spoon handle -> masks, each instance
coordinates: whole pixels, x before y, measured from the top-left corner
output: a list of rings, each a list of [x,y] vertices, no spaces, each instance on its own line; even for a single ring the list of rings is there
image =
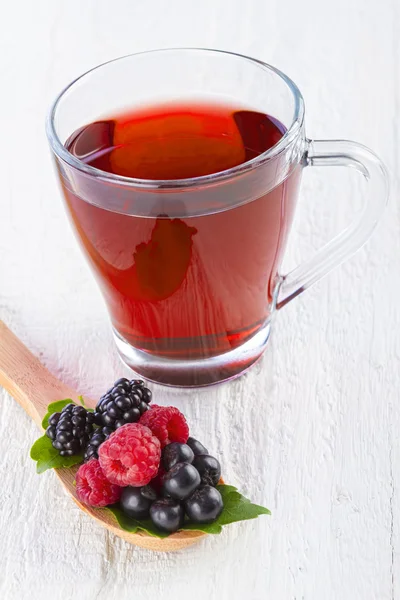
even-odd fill
[[[51,374],[28,349],[11,331],[0,319],[0,386],[4,387],[24,409],[39,426],[50,402],[67,398],[76,399],[77,394]]]

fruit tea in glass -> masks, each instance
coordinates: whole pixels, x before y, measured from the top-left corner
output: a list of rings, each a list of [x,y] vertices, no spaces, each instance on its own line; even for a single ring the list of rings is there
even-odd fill
[[[129,56],[100,66],[75,81],[57,98],[48,119],[48,134],[54,153],[67,208],[79,241],[93,269],[109,311],[117,347],[123,360],[142,376],[163,384],[185,386],[205,385],[238,376],[260,357],[267,344],[274,312],[355,251],[370,234],[386,202],[385,175],[381,163],[370,151],[352,142],[311,142],[305,138],[303,100],[296,86],[278,70],[253,59],[216,51],[188,49],[159,51]],[[311,260],[283,278],[280,269],[298,197],[302,168],[316,164],[355,166],[369,179],[371,198],[363,217]]]

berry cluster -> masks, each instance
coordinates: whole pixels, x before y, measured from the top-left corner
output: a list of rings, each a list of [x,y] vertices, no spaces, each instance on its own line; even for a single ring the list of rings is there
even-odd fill
[[[116,429],[128,423],[133,423],[138,422],[142,414],[148,410],[152,395],[150,390],[144,386],[143,380],[135,380],[129,381],[125,378],[121,378],[114,383],[113,387],[108,390],[100,399],[96,406],[95,417],[95,421],[97,425],[106,427]]]
[[[61,456],[70,456],[80,454],[83,450],[85,463],[92,458],[98,458],[98,449],[103,442],[107,440],[113,431],[126,424],[137,422],[148,409],[152,396],[151,391],[145,387],[143,380],[135,380],[129,381],[125,378],[121,378],[102,396],[97,404],[94,414],[83,407],[72,404],[67,405],[60,413],[53,413],[49,418],[49,425],[45,433],[52,441],[53,446],[58,450]]]
[[[150,410],[144,411],[138,422],[119,424],[113,423],[114,431],[102,421],[103,428],[95,430],[85,454],[87,462],[80,467],[76,476],[76,487],[78,499],[92,506],[106,506],[119,501],[122,509],[128,516],[137,519],[149,518],[159,530],[170,533],[178,530],[186,519],[198,523],[212,523],[223,511],[222,496],[216,488],[221,476],[221,468],[219,463],[200,442],[189,436],[189,430],[184,416],[174,407],[153,406]],[[98,406],[97,414],[109,414],[115,418],[107,405],[113,401],[118,408],[119,395],[128,398],[139,396],[136,388],[147,389],[137,383],[119,380],[108,394],[98,403],[106,406],[102,413]],[[113,389],[120,388],[122,381],[126,394],[117,394]],[[140,398],[140,402],[148,403],[150,397],[145,393],[147,400]]]
[[[61,412],[53,413],[49,418],[49,424],[46,430],[46,434],[52,441],[53,448],[56,448],[61,456],[71,456],[79,453],[85,449],[93,432],[94,415],[81,406],[77,406],[71,403],[64,407]]]
[[[165,472],[161,482],[161,498],[157,499],[150,505],[148,513],[152,521],[160,530],[171,533],[179,529],[182,525],[186,516],[191,521],[197,523],[210,523],[216,520],[223,510],[223,501],[220,493],[216,488],[221,476],[221,466],[217,459],[209,455],[207,449],[199,442],[193,438],[188,438],[186,443],[173,442],[165,446],[162,453],[162,466]],[[137,518],[132,510],[132,495],[135,499],[140,492],[133,488],[127,488],[122,492],[121,501],[122,509],[130,516]]]

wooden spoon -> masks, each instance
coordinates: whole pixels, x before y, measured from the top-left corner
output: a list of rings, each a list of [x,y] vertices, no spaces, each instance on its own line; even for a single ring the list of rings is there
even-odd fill
[[[17,401],[40,427],[49,403],[58,400],[69,398],[79,403],[78,393],[67,386],[51,374],[40,362],[7,327],[0,319],[0,383]],[[163,539],[156,538],[144,533],[130,533],[121,529],[113,515],[108,511],[101,509],[94,509],[82,503],[77,499],[73,483],[77,467],[54,469],[60,481],[76,503],[82,510],[111,532],[132,544],[148,549],[159,551],[173,551],[185,548],[198,541],[207,534],[194,531],[183,531],[175,533]],[[85,398],[85,405],[94,407],[95,403]]]

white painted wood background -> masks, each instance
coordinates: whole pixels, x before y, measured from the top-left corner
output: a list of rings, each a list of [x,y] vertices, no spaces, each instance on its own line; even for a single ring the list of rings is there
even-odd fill
[[[1,194],[0,207],[0,316],[57,376],[90,396],[98,397],[114,378],[125,374],[114,349],[102,300],[67,223],[45,139],[43,120],[51,99],[71,79],[100,62],[135,51],[168,46],[210,46],[249,54],[278,66],[297,82],[305,96],[308,136],[353,138],[373,148],[386,162],[392,174],[392,196],[388,210],[369,244],[351,260],[280,313],[266,357],[246,376],[228,385],[197,392],[180,393],[156,388],[157,397],[183,408],[195,434],[222,458],[225,478],[271,509],[272,517],[229,527],[226,532],[182,553],[162,555],[132,547],[98,527],[65,496],[51,472],[38,477],[27,453],[38,431],[7,393],[0,391],[0,597],[4,600],[38,599],[125,600],[199,600],[334,599],[347,600],[400,599],[400,339],[400,216],[399,212],[400,62],[400,8],[397,0],[304,0],[145,0],[45,0],[2,2],[0,49]],[[287,261],[291,265],[310,255],[347,223],[358,204],[358,176],[337,170],[307,170]]]

